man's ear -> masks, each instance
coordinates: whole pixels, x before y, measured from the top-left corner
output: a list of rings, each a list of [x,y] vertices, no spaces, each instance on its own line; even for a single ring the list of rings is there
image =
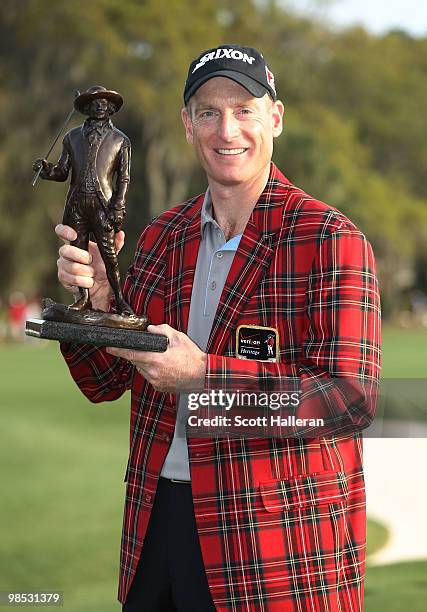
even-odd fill
[[[273,137],[278,137],[282,133],[283,129],[283,123],[284,107],[283,103],[279,100],[278,100],[273,103],[272,114],[272,120],[273,124],[272,127]]]
[[[183,107],[182,111],[181,112],[181,117],[185,128],[186,138],[188,143],[190,144],[194,144],[193,137],[193,126],[191,118],[189,114],[187,107]]]

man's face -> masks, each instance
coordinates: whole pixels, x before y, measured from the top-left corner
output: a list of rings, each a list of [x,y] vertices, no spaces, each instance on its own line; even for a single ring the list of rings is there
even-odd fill
[[[109,116],[108,109],[108,101],[103,98],[96,98],[92,100],[92,101],[89,107],[89,116],[94,119],[98,119],[98,120],[107,118]]]
[[[189,110],[183,108],[182,117],[186,131],[187,141],[195,147],[198,157],[210,180],[225,186],[229,186],[255,180],[264,175],[271,159],[273,148],[273,138],[280,135],[282,128],[283,104],[279,101],[273,102],[267,93],[263,98],[255,98],[244,88],[232,80],[222,77],[214,77],[203,84],[189,101]]]

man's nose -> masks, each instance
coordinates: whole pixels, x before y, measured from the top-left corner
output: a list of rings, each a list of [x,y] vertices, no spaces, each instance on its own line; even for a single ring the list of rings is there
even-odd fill
[[[223,140],[228,142],[233,140],[239,133],[240,128],[238,121],[232,112],[222,114],[219,120],[218,129],[218,134]]]

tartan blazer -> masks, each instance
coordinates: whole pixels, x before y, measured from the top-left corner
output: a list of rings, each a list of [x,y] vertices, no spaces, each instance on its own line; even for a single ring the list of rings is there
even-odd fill
[[[361,433],[315,438],[188,438],[188,447],[196,522],[207,578],[214,603],[219,611],[362,611],[363,603],[366,516]],[[377,381],[380,370],[380,303],[372,249],[363,234],[341,213],[294,187],[272,163],[269,180],[251,215],[237,251],[220,300],[207,348],[206,389],[211,379],[243,376],[253,385],[269,376],[354,376]],[[93,402],[113,400],[131,388],[130,451],[125,480],[127,484],[121,548],[119,599],[124,603],[135,573],[155,496],[159,475],[173,436],[176,414],[176,396],[155,391],[128,362],[107,354],[103,349],[87,346],[61,346],[71,373],[83,393]],[[124,283],[124,295],[137,313],[147,313],[154,324],[166,323],[185,333],[200,239],[200,216],[203,194],[158,216],[144,231],[138,243],[135,258]],[[243,323],[274,327],[279,331],[280,363],[236,359],[236,328]],[[367,404],[359,429],[372,421],[371,407]]]

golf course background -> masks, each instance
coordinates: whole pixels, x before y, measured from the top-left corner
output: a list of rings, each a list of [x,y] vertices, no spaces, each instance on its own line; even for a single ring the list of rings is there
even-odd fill
[[[64,609],[68,612],[112,612],[121,609],[116,600],[119,549],[128,441],[129,395],[111,403],[91,404],[77,389],[55,343],[32,341],[21,345],[6,344],[0,346],[0,365],[2,388],[0,467],[2,488],[1,505],[1,562],[0,587],[1,591],[55,589],[64,593]],[[386,611],[424,611],[427,592],[427,560],[379,567],[368,567],[366,583],[366,612]],[[425,376],[427,330],[407,330],[385,329],[383,376],[415,377]],[[370,521],[368,528],[368,548],[370,554],[383,545],[388,533],[382,526]]]

